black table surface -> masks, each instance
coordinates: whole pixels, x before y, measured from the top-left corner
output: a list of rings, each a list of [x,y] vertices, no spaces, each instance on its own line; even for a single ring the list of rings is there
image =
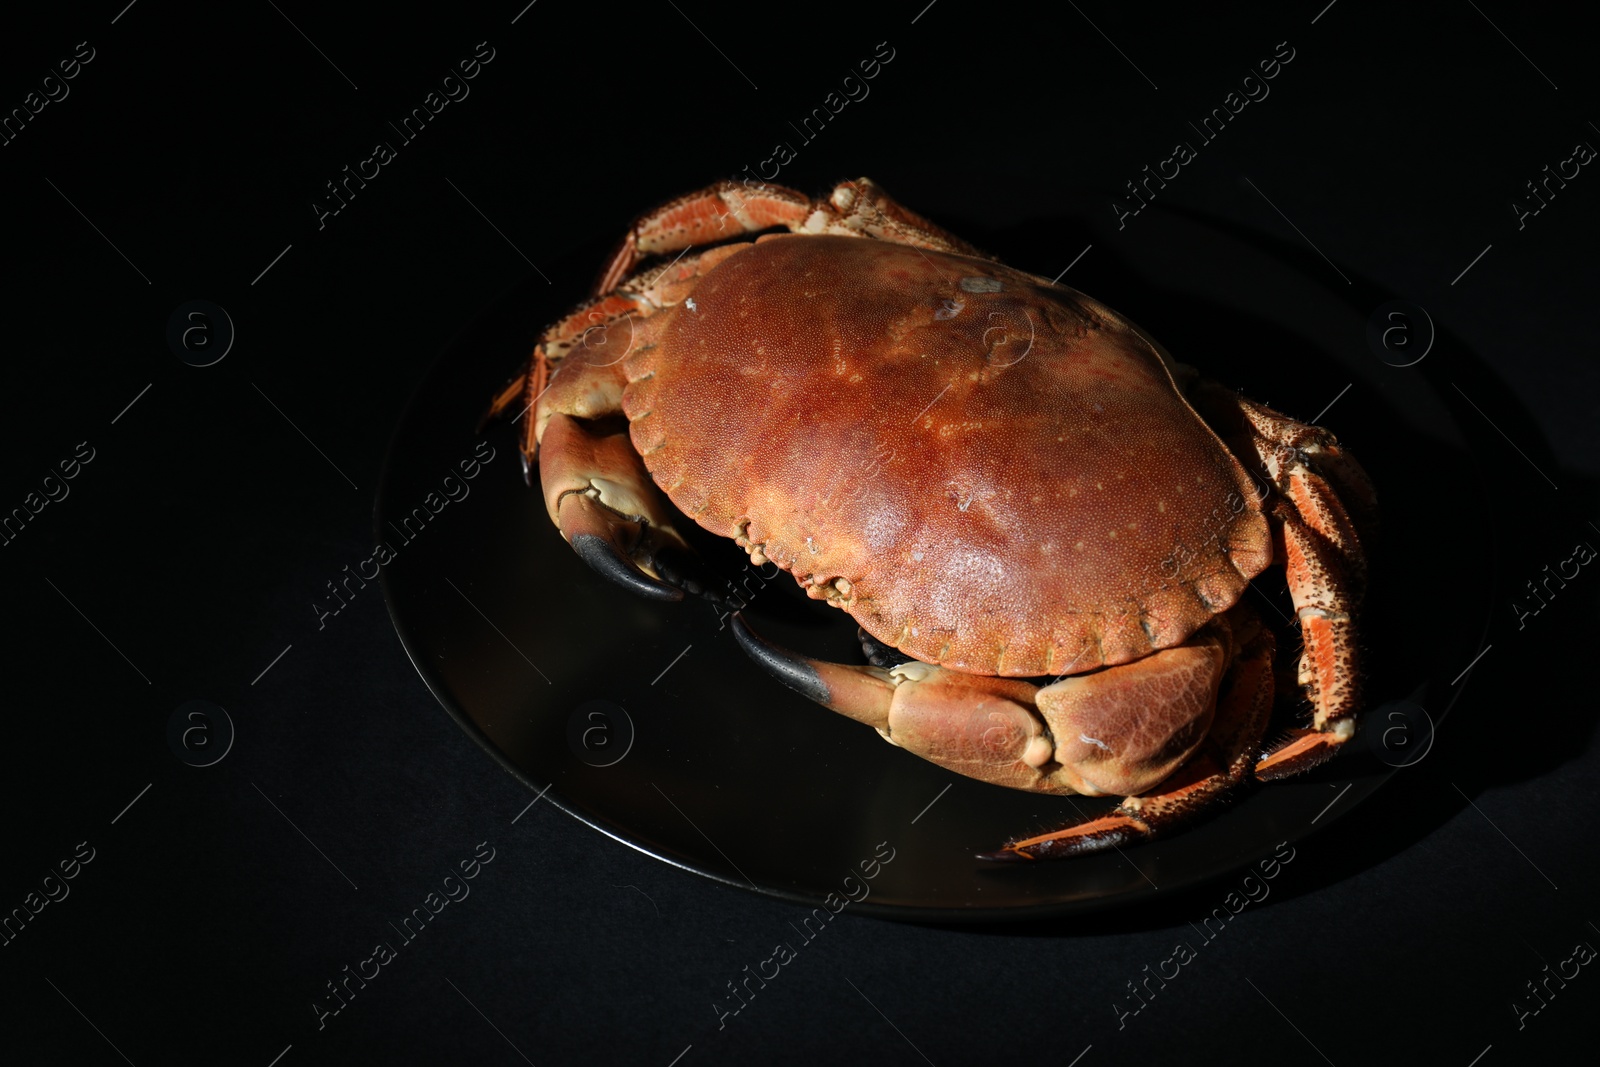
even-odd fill
[[[1138,1062],[1529,1062],[1585,1047],[1600,994],[1587,962],[1600,944],[1591,630],[1599,588],[1576,546],[1600,543],[1595,336],[1595,70],[1578,15],[1467,3],[1407,12],[1352,1],[1173,12],[1097,3],[1024,11],[950,0],[848,8],[671,3],[634,8],[514,1],[430,11],[262,3],[223,10],[111,0],[1,34],[9,356],[2,404],[4,532],[7,847],[0,870],[0,1013],[15,1062],[479,1063]],[[373,505],[389,442],[411,395],[450,340],[511,292],[528,292],[528,338],[582,295],[606,249],[641,209],[711,181],[751,174],[814,193],[861,174],[978,245],[1139,316],[1141,261],[1166,219],[1196,218],[1291,261],[1370,312],[1393,300],[1423,309],[1437,342],[1421,363],[1372,373],[1427,376],[1471,446],[1415,440],[1473,499],[1428,531],[1444,547],[1467,512],[1484,558],[1450,563],[1489,623],[1435,699],[1452,705],[1424,757],[1295,847],[1269,880],[1221,880],[1090,915],[1004,924],[915,924],[844,911],[807,941],[803,906],[714,883],[653,859],[568,817],[497,766],[440,707],[406,657],[376,584],[328,614],[329,585],[371,552]],[[1426,645],[1454,604],[1393,603],[1379,657]],[[1334,395],[1291,349],[1273,396],[1304,417]],[[798,949],[774,979],[750,980],[782,941]],[[1356,329],[1315,344],[1360,352],[1369,341]],[[432,907],[425,928],[398,928],[415,907]]]

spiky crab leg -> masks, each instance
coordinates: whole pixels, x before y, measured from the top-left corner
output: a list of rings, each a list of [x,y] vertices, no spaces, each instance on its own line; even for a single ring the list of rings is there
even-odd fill
[[[1193,395],[1236,454],[1256,456],[1276,492],[1266,507],[1279,526],[1278,556],[1283,562],[1304,645],[1299,665],[1299,681],[1314,709],[1311,728],[1294,730],[1289,740],[1262,756],[1255,769],[1256,777],[1265,781],[1298,773],[1326,760],[1354,735],[1356,715],[1361,709],[1361,666],[1354,621],[1365,588],[1367,565],[1363,539],[1374,535],[1376,495],[1364,471],[1325,428],[1304,424],[1208,382],[1195,385]]]
[[[840,182],[826,199],[813,199],[795,190],[767,184],[723,181],[669,202],[638,218],[596,283],[595,294],[609,293],[649,255],[663,255],[771,228],[784,227],[795,233],[822,233],[869,237],[951,253],[992,258],[901,205],[869,179]]]

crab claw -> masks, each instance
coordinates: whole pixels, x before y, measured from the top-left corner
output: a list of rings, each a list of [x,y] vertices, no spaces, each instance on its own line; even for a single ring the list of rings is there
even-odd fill
[[[633,593],[655,600],[680,601],[687,595],[699,597],[733,612],[745,607],[743,599],[731,591],[731,583],[718,581],[694,552],[679,549],[667,538],[658,537],[654,528],[620,516],[589,495],[569,494],[560,505],[557,522],[575,551],[595,571]],[[729,591],[720,591],[719,586],[727,586]]]
[[[886,740],[946,768],[993,783],[1036,787],[1042,774],[1062,774],[1053,760],[1049,731],[1031,700],[1035,686],[1011,679],[968,675],[913,660],[888,670],[876,667],[843,665],[808,658],[773,644],[756,635],[740,615],[735,615],[733,631],[744,650],[777,680],[819,704],[873,727]],[[1068,791],[1100,793],[1074,777]]]
[[[887,729],[895,685],[887,671],[871,667],[851,667],[808,658],[767,641],[752,630],[739,611],[732,616],[732,631],[736,640],[748,655],[778,681],[809,699],[882,731]]]
[[[1216,619],[1186,642],[1132,662],[1038,687],[1018,679],[972,675],[915,660],[889,668],[845,666],[805,657],[760,638],[740,615],[733,616],[733,633],[746,652],[775,678],[810,699],[875,728],[887,740],[941,766],[990,783],[1044,793],[1124,796],[1116,809],[1070,827],[1011,842],[979,859],[1017,862],[1073,856],[1147,840],[1189,820],[1209,802],[1247,783],[1273,699],[1272,638],[1247,612]]]
[[[569,545],[597,572],[637,594],[660,600],[682,600],[685,591],[670,583],[687,569],[670,565],[672,552],[691,559],[693,555],[673,525],[666,503],[643,470],[625,432],[608,432],[560,413],[548,420],[538,461],[547,510]],[[683,584],[699,586],[699,582],[688,575]]]
[[[647,574],[632,558],[632,551],[622,543],[625,537],[639,540],[639,527],[588,496],[574,492],[565,497],[559,509],[559,527],[575,552],[594,570],[618,585],[647,598],[670,601],[683,600],[685,591]]]
[[[1043,689],[1020,679],[974,675],[914,660],[888,668],[845,666],[806,658],[762,640],[737,618],[734,633],[748,654],[782,682],[818,703],[874,727],[886,740],[943,767],[989,783],[1040,792],[1092,795],[1133,795],[1155,786],[1189,760],[1211,725],[1218,684],[1226,665],[1227,635],[1220,627],[1207,628],[1188,644],[1157,652],[1140,661],[1085,676],[1067,678]]]

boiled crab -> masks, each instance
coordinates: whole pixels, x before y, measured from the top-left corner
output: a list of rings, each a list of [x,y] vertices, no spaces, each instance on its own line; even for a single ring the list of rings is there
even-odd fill
[[[1366,574],[1362,537],[1377,515],[1368,477],[1326,430],[1297,422],[1199,377],[1117,313],[1079,292],[1005,266],[909,211],[864,178],[815,201],[789,189],[723,183],[667,204],[636,222],[588,301],[544,333],[527,371],[495,399],[494,413],[522,409],[524,463],[536,459],[550,519],[594,568],[638,592],[667,599],[710,590],[685,575],[682,515],[790,572],[809,595],[848,611],[859,623],[874,666],[825,663],[767,644],[736,614],[734,632],[749,653],[788,686],[935,763],[985,781],[1030,791],[1123,796],[1111,814],[1007,845],[991,858],[1037,858],[1091,850],[1164,832],[1239,785],[1309,768],[1353,736],[1360,698],[1355,617]],[[1303,644],[1297,678],[1312,707],[1311,723],[1264,756],[1259,749],[1274,698],[1274,636],[1241,599],[1249,581],[1275,561],[1284,566]]]

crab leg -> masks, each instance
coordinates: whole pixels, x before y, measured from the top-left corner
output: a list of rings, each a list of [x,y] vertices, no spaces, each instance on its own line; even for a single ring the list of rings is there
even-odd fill
[[[817,205],[824,218],[811,220],[807,231],[858,235],[915,247],[990,260],[994,258],[902,205],[870,179],[840,182],[832,192],[828,200]]]
[[[1341,449],[1333,435],[1320,427],[1299,423],[1242,396],[1234,401],[1251,427],[1252,444],[1268,473],[1305,525],[1331,544],[1357,597],[1364,586],[1366,566],[1359,530],[1371,527],[1367,517],[1376,515],[1376,495],[1364,471]],[[1359,525],[1348,508],[1363,520]]]
[[[785,187],[724,181],[670,201],[637,219],[595,285],[597,295],[612,291],[647,256],[664,254],[778,226],[798,230],[812,210],[811,198]]]
[[[1313,706],[1312,730],[1296,730],[1289,741],[1266,754],[1256,766],[1256,777],[1265,780],[1297,773],[1325,760],[1355,733],[1354,715],[1360,710],[1359,657],[1352,620],[1364,591],[1367,565],[1362,543],[1363,529],[1370,536],[1376,509],[1375,493],[1365,473],[1327,430],[1298,422],[1208,382],[1200,382],[1192,391],[1237,455],[1254,452],[1279,495],[1268,507],[1282,527],[1279,555],[1285,565],[1290,594],[1299,618],[1304,647],[1299,664],[1299,680]],[[1354,521],[1345,501],[1362,520]]]
[[[1282,484],[1287,475],[1291,498],[1302,514],[1316,513],[1322,526],[1332,533],[1335,528],[1351,527],[1369,537],[1375,533],[1377,506],[1375,490],[1365,472],[1338,444],[1333,434],[1318,426],[1301,423],[1240,395],[1231,398],[1251,427],[1257,451],[1272,476]],[[1344,534],[1339,541],[1351,564],[1364,570],[1365,560],[1359,548],[1346,549],[1356,538]]]
[[[1296,514],[1281,506],[1285,562],[1291,597],[1297,610],[1304,645],[1298,675],[1313,705],[1313,729],[1294,731],[1292,738],[1263,756],[1256,769],[1256,776],[1265,781],[1297,773],[1325,760],[1355,733],[1355,714],[1360,710],[1359,663],[1352,617],[1354,605],[1338,579],[1337,558],[1329,540],[1308,523],[1301,522]]]
[[[546,330],[536,345],[527,369],[510,381],[494,398],[479,423],[479,432],[489,422],[519,408],[513,421],[523,420],[544,396],[559,365],[574,346],[583,345],[586,359],[595,364],[619,364],[633,344],[633,317],[655,311],[655,307],[630,293],[589,300]],[[532,464],[537,454],[541,425],[530,417],[522,424],[520,446],[524,476],[531,486]],[[617,378],[616,405],[601,414],[620,413],[620,389],[625,379]]]
[[[666,203],[636,220],[596,284],[595,294],[610,293],[646,256],[661,255],[775,227],[785,227],[795,233],[826,233],[868,237],[941,251],[990,259],[972,246],[899,204],[872,181],[863,178],[839,183],[827,199],[814,200],[793,189],[760,183],[724,181]]]

